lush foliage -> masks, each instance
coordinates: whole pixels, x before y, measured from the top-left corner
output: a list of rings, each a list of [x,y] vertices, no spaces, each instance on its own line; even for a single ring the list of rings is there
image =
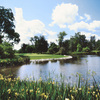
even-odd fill
[[[19,43],[20,39],[18,38],[20,37],[18,33],[16,32],[15,31],[14,18],[14,17],[13,13],[11,9],[7,9],[1,6],[0,7],[0,43],[4,42],[2,41],[4,40],[8,42],[11,41],[11,43]]]
[[[16,66],[21,65],[25,63],[29,63],[30,62],[30,58],[28,57],[17,56],[12,59],[7,58],[5,59],[0,59],[0,67],[5,67],[12,66]]]
[[[53,42],[52,41],[48,47],[48,43],[45,39],[44,36],[39,36],[41,37],[35,36],[30,38],[30,41],[32,45],[26,44],[22,44],[22,46],[20,50],[18,51],[21,53],[42,53],[57,54],[63,55],[66,54],[70,54],[72,52],[89,52],[89,53],[93,50],[100,50],[100,40],[97,40],[96,42],[95,36],[91,36],[90,39],[91,40],[87,40],[85,35],[83,35],[79,32],[74,34],[76,35],[74,36],[70,36],[72,37],[68,40],[65,40],[64,38],[67,34],[64,32],[60,32],[58,35],[58,37],[57,42],[58,40],[58,45]]]
[[[0,45],[0,58],[3,58],[1,59],[6,58],[13,58],[14,56],[14,51],[12,45],[6,42],[5,42],[1,44]]]
[[[58,47],[54,42],[51,42],[49,47],[47,53],[52,54],[56,54],[54,53],[58,52],[59,48]]]
[[[35,37],[31,37],[30,42],[31,40],[32,45],[27,44],[23,43],[21,49],[18,51],[21,53],[42,53],[47,52],[48,48],[48,43],[45,38],[44,36],[38,36],[40,37],[36,36],[33,36]]]
[[[90,50],[90,48],[88,47],[86,47],[81,50],[84,52],[89,52]]]
[[[79,75],[79,80],[78,85],[76,85],[70,86],[69,84],[67,85],[66,86],[62,80],[61,84],[57,84],[59,83],[55,81],[50,79],[50,78],[46,80],[48,81],[43,81],[41,78],[37,81],[28,81],[29,79],[26,79],[27,81],[24,80],[25,81],[20,81],[20,78],[15,78],[13,79],[9,78],[13,76],[8,76],[4,77],[4,76],[0,74],[0,99],[3,100],[99,100],[100,98],[100,92],[99,88],[100,88],[96,83],[91,86],[87,84],[89,82],[85,81],[87,82],[83,85],[80,85],[80,77]]]

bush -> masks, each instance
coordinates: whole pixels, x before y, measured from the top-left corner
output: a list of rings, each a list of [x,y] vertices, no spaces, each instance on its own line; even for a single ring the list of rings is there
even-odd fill
[[[61,47],[57,53],[57,54],[62,55],[66,54],[66,51],[64,47]]]
[[[86,47],[81,50],[84,52],[90,52],[90,48],[88,47]]]
[[[30,58],[26,56],[25,57],[23,56],[16,56],[16,57],[12,59],[6,58],[8,59],[0,59],[0,67],[13,66],[21,65],[27,63],[31,62],[30,61]]]
[[[0,45],[0,58],[3,58],[1,59],[6,58],[13,58],[14,57],[14,53],[15,53],[13,49],[12,45],[6,42],[5,42],[1,44]]]
[[[77,52],[81,52],[82,48],[83,47],[79,44],[77,44]]]

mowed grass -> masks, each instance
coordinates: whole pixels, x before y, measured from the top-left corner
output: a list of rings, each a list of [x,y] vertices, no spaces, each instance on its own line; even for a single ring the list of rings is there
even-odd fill
[[[67,57],[69,56],[59,55],[47,54],[42,54],[30,53],[16,53],[16,55],[25,56],[31,57],[30,58],[31,60],[40,59],[47,59],[58,58]]]

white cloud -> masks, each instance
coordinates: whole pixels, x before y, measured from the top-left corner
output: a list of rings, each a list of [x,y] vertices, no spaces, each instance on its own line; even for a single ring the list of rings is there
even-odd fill
[[[86,14],[83,15],[86,17],[86,21],[92,20],[91,19],[90,15]]]
[[[71,30],[74,30],[76,33],[78,30],[79,29],[83,29],[81,30],[86,29],[90,31],[95,32],[98,27],[100,30],[100,21],[93,21],[93,22],[89,24],[83,21],[80,22],[76,23],[75,23],[71,25],[70,25],[67,27]]]
[[[85,35],[86,36],[86,40],[87,38],[89,41],[91,36],[95,36],[96,40],[100,39],[100,36],[96,34],[91,33],[82,31],[81,34],[81,35]]]
[[[83,20],[85,18],[81,16],[80,15],[80,20]]]
[[[52,17],[53,22],[50,24],[48,25],[53,26],[55,24],[56,24],[61,28],[65,28],[67,23],[68,23],[68,24],[73,22],[75,19],[75,18],[78,14],[78,6],[74,4],[75,5],[68,3],[70,4],[66,4],[62,3],[61,5],[57,5],[55,9],[53,10]]]
[[[15,28],[16,32],[18,32],[20,34],[20,38],[21,40],[19,44],[17,45],[15,45],[15,49],[19,49],[20,48],[22,43],[29,43],[29,38],[31,37],[35,37],[33,36],[37,34],[48,35],[46,34],[53,35],[57,33],[55,32],[50,31],[45,28],[45,24],[39,20],[35,20],[27,21],[23,18],[23,13],[22,8],[15,8],[15,16],[16,24],[15,22],[16,26],[16,30]]]

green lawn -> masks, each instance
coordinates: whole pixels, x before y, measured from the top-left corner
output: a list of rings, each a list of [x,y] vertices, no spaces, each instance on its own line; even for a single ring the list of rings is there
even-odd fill
[[[92,52],[96,52],[94,53],[99,52],[100,52],[100,50],[92,50]]]
[[[63,55],[59,55],[47,54],[42,54],[30,53],[16,53],[16,55],[19,55],[26,56],[30,57],[31,60],[38,59],[45,59],[54,58],[58,58],[67,57]]]

